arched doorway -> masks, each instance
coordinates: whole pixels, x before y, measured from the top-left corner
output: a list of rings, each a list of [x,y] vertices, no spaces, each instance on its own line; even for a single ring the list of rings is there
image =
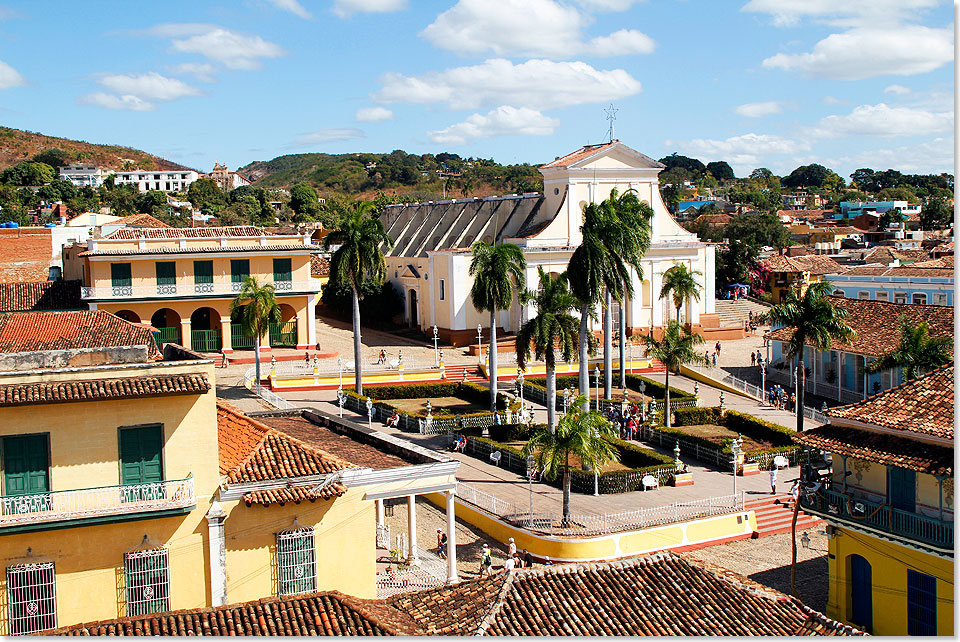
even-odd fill
[[[244,305],[239,307],[231,313],[231,346],[234,350],[241,349],[251,349],[255,347],[255,339],[253,334],[244,331],[242,324],[242,318],[247,306]]]
[[[135,312],[128,310],[119,310],[114,314],[118,317],[132,323],[140,323],[141,321],[140,317]]]
[[[849,588],[848,590],[849,620],[864,630],[869,632],[872,627],[872,568],[870,563],[862,556],[854,554],[848,557]]]
[[[418,298],[416,289],[411,288],[409,291],[409,305],[408,312],[409,310],[408,318],[409,327],[416,328],[419,326],[418,311]]]
[[[175,311],[168,308],[161,308],[154,313],[151,318],[151,325],[158,333],[158,346],[162,348],[165,343],[173,343],[184,346],[181,329],[181,316]]]
[[[219,352],[222,346],[221,327],[221,321],[220,314],[212,308],[204,307],[196,309],[191,316],[191,349],[200,352]]]
[[[278,305],[281,315],[281,320],[277,323],[271,323],[269,328],[270,344],[273,347],[295,347],[297,344],[297,323],[296,310],[288,304],[283,303]]]

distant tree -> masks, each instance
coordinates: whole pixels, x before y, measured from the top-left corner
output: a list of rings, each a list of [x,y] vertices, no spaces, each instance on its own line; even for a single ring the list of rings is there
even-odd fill
[[[670,320],[667,325],[661,339],[656,339],[650,335],[642,334],[641,338],[646,348],[646,356],[659,361],[665,366],[665,391],[664,424],[668,430],[671,425],[671,412],[669,379],[670,373],[679,370],[681,366],[686,364],[707,365],[706,359],[697,348],[705,342],[701,335],[691,334],[675,320]]]
[[[693,172],[698,176],[703,174],[707,168],[702,162],[696,159],[680,155],[675,152],[672,154],[660,159],[659,162],[665,165],[667,171],[676,167],[680,167],[689,171]]]
[[[167,209],[167,193],[157,190],[150,190],[139,194],[136,200],[136,209],[140,212],[156,216],[164,214]]]
[[[312,220],[316,215],[319,209],[318,197],[316,191],[309,185],[305,183],[299,183],[290,188],[290,207],[294,213],[294,221],[298,222],[304,222]]]
[[[767,213],[756,214],[748,213],[734,216],[724,229],[725,238],[740,240],[758,249],[768,245],[780,249],[791,246],[791,239],[789,230],[783,226],[775,215]]]
[[[874,192],[879,191],[875,170],[867,168],[861,168],[856,170],[850,175],[851,181],[851,186],[855,185],[857,189],[867,192]]]
[[[759,246],[734,238],[719,249],[716,259],[716,281],[718,286],[736,283],[745,283],[751,274],[758,268]]]
[[[244,334],[254,336],[255,375],[256,379],[256,393],[260,394],[261,382],[260,345],[261,338],[268,332],[270,323],[278,323],[281,319],[281,311],[276,301],[275,288],[273,284],[268,283],[260,285],[255,277],[247,275],[240,291],[232,301],[230,306],[231,318],[237,315]]]
[[[190,184],[187,193],[187,198],[195,209],[200,210],[203,214],[216,216],[226,205],[226,197],[217,182],[208,178],[201,178]]]
[[[923,207],[920,214],[920,224],[922,229],[927,230],[943,229],[949,226],[952,221],[953,213],[943,198],[931,198]]]
[[[39,198],[47,202],[60,201],[65,202],[77,196],[77,189],[70,181],[58,179],[40,187],[37,191]]]
[[[811,164],[798,167],[786,177],[780,180],[785,187],[793,188],[804,187],[823,187],[833,172],[827,168],[819,164]]]
[[[838,201],[845,202],[867,202],[873,200],[873,196],[867,192],[856,190],[847,190],[838,195]]]
[[[53,167],[45,163],[24,161],[4,170],[0,179],[5,184],[16,186],[41,186],[54,180],[56,173]]]
[[[690,299],[700,301],[701,286],[696,280],[696,276],[702,276],[701,272],[689,269],[686,264],[680,263],[671,268],[663,274],[662,287],[659,296],[661,300],[672,297],[673,306],[676,310],[676,319],[679,323],[681,307]]]
[[[750,173],[749,178],[757,180],[766,180],[775,176],[772,171],[767,168],[756,168]]]
[[[919,203],[919,199],[915,193],[910,188],[904,187],[895,187],[891,188],[884,188],[876,195],[876,200],[881,201],[906,201],[909,203]]]
[[[706,164],[706,171],[713,175],[719,181],[735,179],[734,171],[726,161],[716,161]]]
[[[49,148],[33,156],[32,161],[35,162],[45,163],[55,169],[62,167],[73,161],[73,155],[69,152],[56,148]]]

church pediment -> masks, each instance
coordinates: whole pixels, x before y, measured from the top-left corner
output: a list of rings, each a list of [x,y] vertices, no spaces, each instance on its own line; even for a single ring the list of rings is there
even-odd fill
[[[400,273],[399,278],[405,278],[420,279],[420,274],[416,267],[412,264],[407,264]]]
[[[542,169],[548,170],[557,168],[580,169],[664,169],[664,165],[653,159],[625,145],[617,139],[609,143],[584,147],[543,166]]]

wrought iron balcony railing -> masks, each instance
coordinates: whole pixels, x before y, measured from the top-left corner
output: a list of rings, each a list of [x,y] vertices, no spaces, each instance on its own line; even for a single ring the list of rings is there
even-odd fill
[[[129,515],[186,508],[196,505],[193,479],[191,475],[185,479],[147,483],[49,492],[29,495],[0,496],[0,530],[5,527],[66,521],[118,515]]]
[[[83,300],[114,299],[137,299],[174,298],[185,295],[233,296],[242,289],[242,282],[195,283],[191,281],[183,280],[178,283],[159,285],[155,284],[145,285],[86,287],[81,288]],[[270,281],[278,293],[299,292],[319,292],[321,288],[320,279],[311,279],[306,281]]]
[[[953,535],[954,527],[952,519],[931,517],[912,512],[894,508],[888,504],[874,502],[843,493],[831,488],[821,488],[813,495],[804,497],[801,501],[803,509],[820,515],[828,520],[832,517],[855,526],[860,524],[867,528],[937,548],[953,548]]]

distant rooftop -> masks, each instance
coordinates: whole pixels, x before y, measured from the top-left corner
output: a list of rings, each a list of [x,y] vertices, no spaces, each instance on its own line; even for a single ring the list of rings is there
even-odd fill
[[[189,238],[252,237],[264,236],[264,231],[260,228],[253,226],[227,226],[221,227],[175,228],[167,226],[158,228],[126,228],[120,229],[103,238],[106,239],[127,240],[150,239]]]
[[[0,312],[0,354],[66,350],[82,350],[147,346],[147,357],[154,359],[162,358],[150,330],[139,324],[134,324],[102,310],[83,311],[46,311]]]

